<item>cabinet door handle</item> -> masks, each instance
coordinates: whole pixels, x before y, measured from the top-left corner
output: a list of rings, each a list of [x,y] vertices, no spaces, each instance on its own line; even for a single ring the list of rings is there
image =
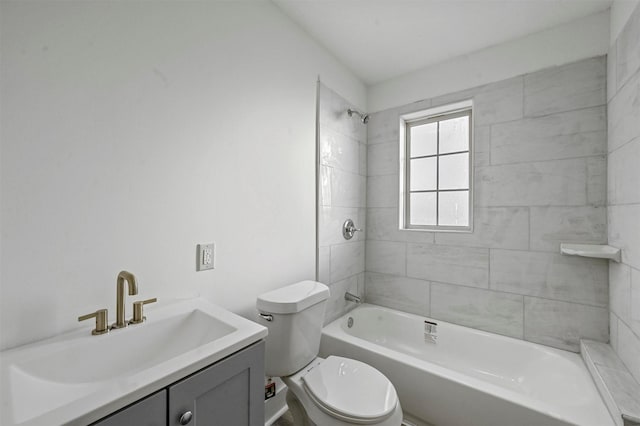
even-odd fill
[[[188,412],[183,413],[180,418],[179,421],[180,425],[187,425],[192,419],[193,415],[191,411],[186,411]]]

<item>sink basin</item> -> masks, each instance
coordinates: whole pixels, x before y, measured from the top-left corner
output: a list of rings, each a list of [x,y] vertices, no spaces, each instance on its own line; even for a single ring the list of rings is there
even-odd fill
[[[22,347],[0,353],[1,405],[0,424],[5,425],[48,425],[72,423],[82,424],[94,421],[144,396],[266,337],[266,328],[200,299],[194,299],[148,309],[148,322],[98,336],[92,336],[87,328]]]

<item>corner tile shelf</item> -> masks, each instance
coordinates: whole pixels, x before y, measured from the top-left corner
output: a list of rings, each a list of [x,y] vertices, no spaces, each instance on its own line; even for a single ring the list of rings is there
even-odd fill
[[[608,259],[617,262],[621,262],[621,249],[607,245],[589,244],[577,244],[561,243],[561,252],[562,254],[586,257]]]
[[[580,351],[583,359],[603,399],[617,426],[640,426],[640,385],[630,373],[609,344],[589,340],[580,339]]]

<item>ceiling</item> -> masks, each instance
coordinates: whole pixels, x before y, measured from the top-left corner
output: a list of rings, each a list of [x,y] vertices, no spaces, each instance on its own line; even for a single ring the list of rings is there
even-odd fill
[[[610,7],[612,0],[271,0],[287,15],[301,26],[314,38],[323,45],[367,84],[371,85],[453,58],[605,10]]]

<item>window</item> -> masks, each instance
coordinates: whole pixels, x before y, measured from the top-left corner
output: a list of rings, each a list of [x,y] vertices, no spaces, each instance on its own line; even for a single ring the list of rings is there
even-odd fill
[[[432,109],[402,116],[400,124],[401,176],[400,223],[402,229],[454,231],[472,231],[472,107],[471,100],[452,105]]]

